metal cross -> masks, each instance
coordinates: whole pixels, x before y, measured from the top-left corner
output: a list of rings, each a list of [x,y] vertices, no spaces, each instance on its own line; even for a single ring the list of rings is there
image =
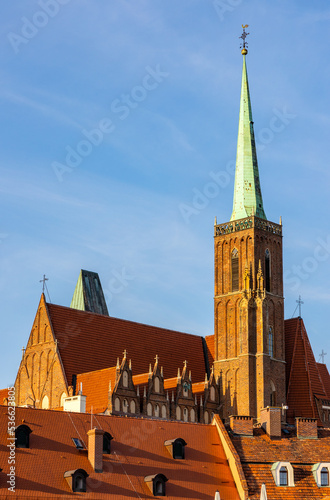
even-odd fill
[[[46,285],[46,281],[50,279],[46,278],[45,273],[43,276],[43,279],[38,282],[42,282],[43,284],[43,293],[44,293]]]
[[[328,353],[324,352],[323,348],[322,351],[320,355],[319,354],[321,361],[322,359],[322,364],[324,364],[324,359],[327,354]]]
[[[296,301],[299,305],[299,317],[301,317],[301,305],[305,303],[301,300],[301,296],[299,294],[299,299]]]
[[[156,353],[155,360],[157,364],[159,359],[159,358],[157,354]]]
[[[247,25],[242,25],[243,31],[242,35],[238,38],[241,38],[243,41],[242,45],[241,43],[241,48],[245,49],[248,45],[246,41],[245,42],[246,37],[250,34],[248,33],[246,33],[245,29],[249,26],[246,24]]]

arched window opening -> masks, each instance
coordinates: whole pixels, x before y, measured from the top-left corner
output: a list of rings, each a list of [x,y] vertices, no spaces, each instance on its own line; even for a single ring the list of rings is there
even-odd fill
[[[176,410],[176,420],[179,420],[177,421],[181,420],[181,411],[180,407],[177,407]]]
[[[270,381],[271,390],[270,397],[270,406],[276,406],[276,393],[275,386],[273,382],[274,381]]]
[[[154,410],[154,415],[155,417],[159,417],[159,406],[160,405],[156,404]]]
[[[111,450],[111,440],[113,439],[111,435],[107,432],[104,432],[103,437],[103,453],[106,454],[110,454]]]
[[[130,413],[135,414],[136,412],[136,405],[134,400],[131,400],[130,407]]]
[[[274,357],[274,341],[273,328],[271,327],[269,327],[268,344],[268,348],[270,357]]]
[[[123,382],[123,386],[126,387],[128,387],[128,374],[126,370],[123,372],[123,376],[122,378]]]
[[[239,260],[238,251],[236,248],[232,251],[231,260],[231,276],[232,280],[231,287],[231,291],[234,292],[239,290]]]
[[[115,399],[115,411],[120,411],[120,401],[118,397]]]
[[[165,419],[167,418],[167,414],[166,407],[165,405],[162,405],[162,418]]]
[[[152,407],[151,403],[148,403],[147,408],[147,414],[148,416],[152,416]]]
[[[128,403],[126,399],[124,399],[123,402],[123,412],[126,413],[128,412]]]
[[[195,421],[195,410],[193,409],[191,409],[190,414],[190,421],[194,423]]]
[[[267,249],[265,253],[265,283],[266,291],[269,292],[270,292],[270,253],[268,249]]]
[[[49,399],[47,395],[46,394],[42,400],[42,409],[49,409]]]
[[[188,409],[186,408],[184,408],[183,413],[183,418],[184,422],[187,422],[188,420]]]
[[[16,428],[15,433],[15,437],[16,441],[15,442],[16,448],[29,448],[29,436],[32,431],[31,430],[27,425],[21,425]]]
[[[280,470],[280,486],[287,486],[288,484],[288,472],[287,468],[283,466]]]
[[[211,401],[215,401],[215,390],[214,386],[211,386],[210,391],[210,399]]]
[[[205,411],[204,414],[204,423],[207,424],[209,423],[209,415],[207,411]]]
[[[159,393],[160,391],[160,382],[158,377],[155,377],[154,382],[154,389],[156,393]]]

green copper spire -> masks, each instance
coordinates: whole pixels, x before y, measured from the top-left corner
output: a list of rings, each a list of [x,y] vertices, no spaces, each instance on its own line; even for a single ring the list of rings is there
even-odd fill
[[[252,114],[246,63],[245,59],[247,52],[245,39],[247,34],[245,30],[246,25],[243,29],[243,47],[242,51],[243,59],[243,66],[240,107],[236,165],[234,194],[233,211],[230,221],[248,217],[254,215],[263,219],[267,219],[264,211],[260,184],[255,141]]]

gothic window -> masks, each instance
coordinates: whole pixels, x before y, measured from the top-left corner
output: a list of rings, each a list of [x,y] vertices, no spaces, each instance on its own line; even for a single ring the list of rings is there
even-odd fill
[[[147,414],[148,416],[152,416],[152,407],[151,403],[148,403],[147,408]]]
[[[126,399],[124,399],[123,402],[123,412],[126,413],[128,412],[128,403]]]
[[[181,410],[179,406],[176,408],[176,420],[181,420]]]
[[[194,423],[195,421],[195,410],[193,409],[191,409],[190,414],[190,421]]]
[[[123,383],[123,387],[128,387],[128,374],[126,370],[123,373],[123,378],[122,376]]]
[[[287,486],[288,484],[288,472],[287,467],[283,466],[280,468],[279,477],[279,485],[282,486]]]
[[[131,400],[130,407],[130,413],[135,414],[136,410],[136,405],[134,400]]]
[[[48,409],[49,407],[49,399],[47,395],[46,394],[42,400],[42,409]]]
[[[231,260],[231,276],[232,280],[231,287],[231,291],[234,292],[239,290],[239,258],[237,249],[236,248],[232,251]]]
[[[276,393],[275,386],[273,382],[274,381],[270,381],[271,388],[270,399],[270,406],[276,406]]]
[[[157,377],[155,377],[154,382],[154,389],[156,393],[159,393],[160,391],[160,385],[159,378]]]
[[[155,417],[159,417],[159,406],[160,405],[156,404],[154,409],[154,413]]]
[[[205,411],[204,414],[204,423],[207,424],[209,423],[209,415],[207,411]]]
[[[115,399],[115,411],[120,411],[120,401],[118,397]]]
[[[265,283],[266,291],[270,292],[270,253],[268,249],[267,249],[265,253]]]
[[[269,327],[268,343],[269,353],[270,357],[274,357],[274,340],[273,331],[272,327]]]
[[[188,409],[186,408],[184,408],[183,413],[183,418],[184,422],[187,422],[188,420]]]
[[[327,467],[323,467],[321,470],[321,475],[320,473],[321,479],[321,486],[329,486],[329,471]]]
[[[211,401],[215,401],[215,388],[212,386],[211,385],[210,392],[210,399]]]

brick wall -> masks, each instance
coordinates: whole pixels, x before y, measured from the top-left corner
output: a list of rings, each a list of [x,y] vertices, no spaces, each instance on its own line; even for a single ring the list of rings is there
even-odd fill
[[[253,418],[248,416],[230,416],[229,421],[231,430],[236,434],[248,436],[253,436]]]
[[[296,419],[297,437],[303,439],[317,439],[318,437],[317,424],[317,419],[309,418],[298,417]]]

